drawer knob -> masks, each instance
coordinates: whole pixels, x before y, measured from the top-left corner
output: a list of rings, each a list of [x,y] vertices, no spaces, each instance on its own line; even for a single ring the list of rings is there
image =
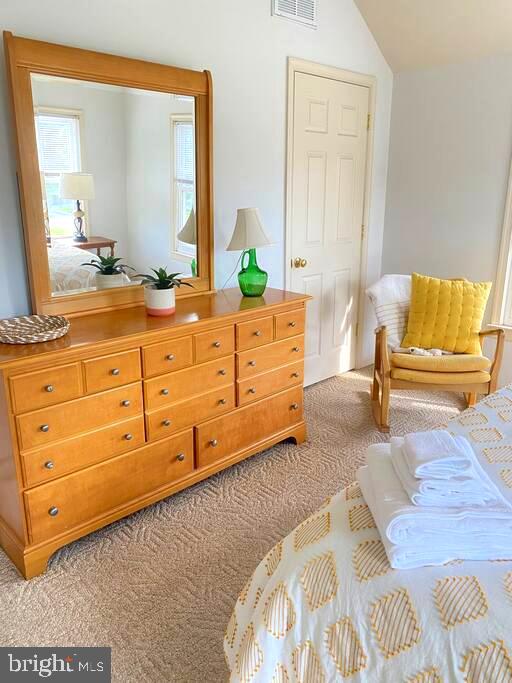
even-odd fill
[[[162,396],[163,395],[167,395],[169,394],[169,390],[167,388],[163,388],[161,391]]]
[[[212,447],[216,447],[218,444],[218,443],[217,439],[213,439],[209,441],[210,446]]]
[[[287,324],[292,328],[296,326],[296,321],[291,321]]]
[[[48,424],[44,424],[40,426],[40,431],[45,432],[45,433],[49,431],[49,426]]]
[[[220,348],[221,344],[221,342],[219,341],[215,341],[213,344],[214,347],[216,348]]]
[[[124,407],[129,407],[131,405],[131,401],[126,399],[121,402],[121,405]]]
[[[181,462],[185,460],[185,454],[183,453],[179,453],[176,457],[177,460]]]
[[[163,426],[167,427],[171,425],[171,420],[167,418],[163,420],[162,423]]]
[[[293,353],[294,352],[298,352],[300,351],[300,347],[296,346],[292,348]]]
[[[225,405],[226,404],[226,400],[225,398],[221,398],[218,403],[221,405]]]
[[[248,362],[248,365],[252,367],[255,367],[256,365],[256,361],[252,360]]]
[[[173,354],[168,354],[166,357],[167,360],[169,361],[173,361],[175,359],[175,355]]]
[[[131,433],[127,433],[124,435],[124,439],[128,441],[129,441],[133,439],[133,435]]]
[[[115,368],[111,370],[111,374],[115,376],[118,376],[120,374],[120,370],[119,368]]]
[[[49,393],[51,393],[55,390],[54,389],[53,385],[50,384],[45,386],[45,391]]]
[[[53,517],[57,516],[59,512],[59,510],[56,506],[52,506],[48,511],[48,514]]]
[[[299,373],[297,372],[293,372],[291,376],[294,378],[298,378],[299,377]]]
[[[256,388],[254,387],[250,387],[248,390],[249,393],[251,394],[255,394],[256,392]]]
[[[220,369],[219,372],[219,374],[224,376],[224,374],[225,376],[227,371],[224,369]]]
[[[258,337],[261,336],[261,332],[260,330],[256,330],[254,333],[254,335]]]
[[[291,403],[290,409],[293,410],[298,410],[299,408],[299,407],[298,403],[293,403],[292,405]]]
[[[50,470],[54,468],[54,464],[53,461],[49,460],[44,463],[44,466],[45,468]]]

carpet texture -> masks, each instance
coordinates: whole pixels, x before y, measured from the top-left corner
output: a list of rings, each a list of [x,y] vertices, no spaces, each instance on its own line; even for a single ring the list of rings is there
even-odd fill
[[[51,559],[47,573],[26,583],[0,550],[0,645],[82,646],[93,645],[112,646],[113,680],[125,683],[139,682],[220,683],[228,680],[222,647],[223,634],[238,594],[262,557],[273,545],[320,506],[324,499],[353,481],[356,468],[363,462],[366,445],[387,439],[376,430],[371,416],[369,396],[370,373],[366,370],[337,377],[307,388],[305,402],[309,439],[300,448],[286,442],[249,459],[189,489],[137,513],[64,548]],[[449,419],[465,407],[461,397],[448,394],[397,392],[392,395],[391,410],[392,435],[434,426]]]

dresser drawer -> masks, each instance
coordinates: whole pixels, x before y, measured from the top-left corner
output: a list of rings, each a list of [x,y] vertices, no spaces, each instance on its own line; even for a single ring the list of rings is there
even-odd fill
[[[138,349],[128,351],[109,355],[83,361],[84,368],[86,393],[94,393],[128,384],[141,379],[140,353]]]
[[[235,390],[232,384],[186,400],[146,413],[146,429],[149,441],[163,438],[173,433],[194,425],[235,408]]]
[[[192,337],[189,336],[143,347],[142,353],[144,376],[149,377],[181,369],[193,365]]]
[[[195,359],[195,363],[200,363],[230,354],[234,352],[234,326],[230,326],[194,335]]]
[[[305,327],[305,309],[303,308],[275,315],[274,317],[275,329],[275,339],[277,340],[299,335],[304,333]]]
[[[271,316],[236,324],[236,346],[237,350],[242,350],[249,349],[269,343],[273,341],[273,319]]]
[[[269,344],[263,347],[237,353],[237,375],[240,380],[293,362],[304,358],[304,336],[302,335]]]
[[[274,434],[302,421],[303,417],[303,391],[300,386],[269,398],[239,409],[224,417],[208,421],[196,428],[196,459],[197,467],[203,467],[222,459],[234,455],[238,452],[263,441]]]
[[[234,356],[229,356],[220,359],[144,381],[144,387],[145,405],[147,410],[152,410],[190,397],[234,382]]]
[[[11,400],[14,413],[20,413],[48,406],[81,396],[81,378],[80,367],[78,363],[59,366],[31,373],[15,376],[10,379]]]
[[[27,450],[72,436],[87,432],[94,428],[137,415],[142,413],[142,388],[141,381],[133,384],[104,392],[99,394],[78,399],[59,405],[24,414],[16,418],[20,446],[20,450]]]
[[[304,377],[303,366],[303,360],[253,377],[237,381],[237,401],[238,405],[244,405],[296,385],[302,385]]]
[[[145,442],[144,416],[139,416],[97,429],[86,434],[59,442],[31,451],[22,454],[22,461],[25,483],[27,487],[42,483],[131,450],[143,446]]]
[[[132,503],[141,497],[158,490],[190,473],[193,469],[193,443],[192,430],[171,438],[111,459],[52,482],[47,483],[25,492],[25,497],[31,542],[38,543],[85,523],[118,507]]]

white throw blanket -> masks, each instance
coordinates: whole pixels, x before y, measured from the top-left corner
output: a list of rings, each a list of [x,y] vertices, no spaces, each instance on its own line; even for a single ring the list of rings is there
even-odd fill
[[[369,447],[367,455],[368,466],[358,469],[357,477],[364,497],[379,530],[390,564],[395,568],[403,569],[432,565],[440,565],[456,559],[479,560],[497,560],[512,558],[512,512],[507,504],[498,504],[484,508],[433,508],[413,506],[393,468],[389,444],[380,444]]]
[[[411,292],[411,276],[400,274],[386,274],[365,291],[373,306],[378,324],[387,328],[387,337],[388,345],[392,348],[399,347],[405,335],[409,315]]]
[[[394,436],[391,440],[391,457],[395,472],[411,501],[416,505],[454,507],[488,505],[496,502],[507,503],[480,465],[468,441],[464,437],[458,436],[454,440],[466,452],[468,459],[472,463],[472,467],[467,473],[444,478],[419,478],[412,476],[403,448],[404,438]]]
[[[410,433],[404,437],[404,452],[407,460],[411,475],[420,478],[445,478],[454,475],[468,473],[471,468],[471,463],[468,459],[466,453],[454,439],[452,435],[446,430],[432,430],[430,431]]]

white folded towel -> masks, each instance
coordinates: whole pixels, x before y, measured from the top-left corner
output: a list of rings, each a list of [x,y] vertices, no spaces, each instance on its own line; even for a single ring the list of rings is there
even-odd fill
[[[468,441],[463,436],[455,436],[454,440],[466,454],[472,465],[466,474],[458,475],[443,479],[425,478],[417,478],[411,475],[403,448],[404,438],[394,436],[391,440],[391,459],[397,476],[410,499],[416,505],[453,507],[489,505],[498,502],[508,504],[499,491],[482,468]]]
[[[404,451],[411,475],[420,478],[441,478],[468,473],[471,468],[471,462],[464,451],[447,430],[430,430],[430,431],[410,433],[404,437]]]
[[[440,565],[455,559],[478,560],[489,560],[512,559],[512,512],[509,506],[501,503],[483,508],[434,508],[413,506],[393,468],[389,444],[377,444],[369,448],[367,454],[367,466],[359,469],[357,475],[364,498],[373,516],[392,567],[404,569],[432,565]]]

